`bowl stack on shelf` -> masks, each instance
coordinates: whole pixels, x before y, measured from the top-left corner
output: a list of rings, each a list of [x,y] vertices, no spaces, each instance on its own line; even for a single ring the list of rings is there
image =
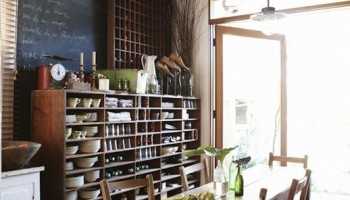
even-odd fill
[[[79,151],[82,153],[94,153],[98,152],[99,148],[100,150],[101,144],[99,139],[97,140],[91,140],[83,141],[79,143]]]

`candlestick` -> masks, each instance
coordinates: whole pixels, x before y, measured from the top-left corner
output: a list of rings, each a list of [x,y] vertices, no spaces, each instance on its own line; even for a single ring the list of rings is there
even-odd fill
[[[92,74],[91,72],[92,77],[91,90],[97,90],[97,82],[96,84],[97,80],[96,69],[96,65],[92,65]]]
[[[92,65],[96,65],[96,53],[94,50],[92,53]]]
[[[80,55],[80,66],[84,65],[83,64],[83,52],[81,52]]]

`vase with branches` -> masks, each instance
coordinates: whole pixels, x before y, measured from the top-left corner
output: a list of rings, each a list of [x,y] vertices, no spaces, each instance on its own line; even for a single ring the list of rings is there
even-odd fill
[[[182,58],[184,62],[188,66],[190,70],[183,70],[180,74],[176,74],[175,81],[178,82],[178,85],[181,89],[177,93],[178,95],[191,96],[193,95],[192,89],[193,87],[193,76],[191,71],[191,67],[193,59],[193,54],[194,46],[199,37],[197,33],[198,29],[199,20],[203,14],[205,6],[204,7],[201,0],[171,0],[171,8],[169,13],[171,14],[172,24],[170,32],[171,32],[173,48]]]

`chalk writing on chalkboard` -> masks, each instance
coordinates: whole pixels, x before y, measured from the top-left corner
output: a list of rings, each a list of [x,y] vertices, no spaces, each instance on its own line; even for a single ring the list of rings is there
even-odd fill
[[[105,33],[104,31],[106,25],[105,18],[103,1],[91,0],[26,0],[20,2],[19,7],[18,32],[17,43],[18,41],[17,52],[17,62],[19,67],[36,67],[43,64],[54,62],[42,57],[44,55],[57,55],[74,59],[74,61],[68,61],[64,63],[67,68],[78,69],[79,61],[78,61],[80,52],[85,52],[85,57],[84,63],[91,63],[91,52],[104,48],[104,42],[100,40]],[[99,45],[96,41],[100,41]],[[105,52],[103,49],[101,52]]]

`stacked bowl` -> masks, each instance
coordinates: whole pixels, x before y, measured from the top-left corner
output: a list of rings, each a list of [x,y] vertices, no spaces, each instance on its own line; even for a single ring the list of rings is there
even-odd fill
[[[168,146],[166,147],[162,147],[161,149],[161,153],[162,155],[166,155],[175,153],[178,149],[178,146]]]
[[[85,199],[94,199],[100,194],[100,190],[99,188],[95,188],[92,187],[88,188],[80,189],[78,192],[80,198]]]
[[[87,134],[86,135],[87,137],[91,137],[95,136],[98,132],[98,126],[82,126],[82,130],[85,130]]]
[[[66,146],[65,152],[67,156],[68,155],[76,154],[79,148],[78,145],[73,145],[71,146]]]
[[[98,160],[98,157],[96,156],[92,157],[78,158],[75,159],[75,163],[77,167],[82,168],[89,168],[93,166]]]
[[[79,143],[79,151],[82,153],[94,153],[98,152],[99,148],[100,150],[101,144],[99,139],[96,140],[91,140],[83,141]]]
[[[69,161],[70,162],[66,162],[66,169],[67,171],[72,170],[74,169],[74,165],[73,162]]]
[[[100,176],[100,171],[98,170],[93,171],[85,172],[84,176],[84,180],[87,182],[93,182],[97,180]]]
[[[66,177],[66,188],[72,188],[79,187],[84,185],[84,176],[82,175],[77,175],[79,176]]]

